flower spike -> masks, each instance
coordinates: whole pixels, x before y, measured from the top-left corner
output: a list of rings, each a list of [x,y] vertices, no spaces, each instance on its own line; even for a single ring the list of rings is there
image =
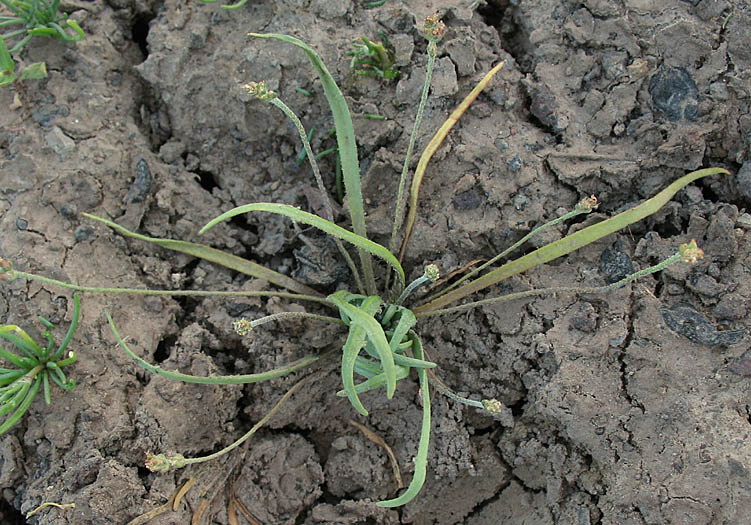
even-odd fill
[[[695,239],[692,239],[689,243],[683,244],[679,246],[679,252],[683,261],[688,264],[695,264],[698,260],[703,258],[704,252],[698,246]]]
[[[442,39],[445,33],[446,27],[443,21],[439,17],[439,13],[434,14],[425,18],[422,35],[432,43],[437,43]]]
[[[269,102],[277,97],[277,93],[272,90],[268,89],[268,88],[264,80],[259,82],[250,82],[242,86],[250,95],[260,100],[265,102]]]

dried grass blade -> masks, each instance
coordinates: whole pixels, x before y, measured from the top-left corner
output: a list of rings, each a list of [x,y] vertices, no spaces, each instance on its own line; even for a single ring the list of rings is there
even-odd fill
[[[417,203],[421,183],[428,163],[454,125],[495,75],[506,63],[502,61],[490,70],[450,115],[428,144],[420,158],[411,185],[409,199],[409,210],[405,225],[405,233],[400,250],[399,261],[403,261],[409,239],[416,219]]]
[[[398,490],[404,488],[404,485],[396,457],[389,445],[377,434],[363,425],[350,419],[348,423],[359,429],[367,439],[384,449],[390,460],[396,483],[396,489]]]

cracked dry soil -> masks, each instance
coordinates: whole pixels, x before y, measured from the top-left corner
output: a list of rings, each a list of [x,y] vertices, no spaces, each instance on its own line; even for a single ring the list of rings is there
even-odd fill
[[[254,201],[283,202],[314,210],[318,204],[308,167],[294,163],[300,149],[295,131],[275,108],[248,101],[240,84],[265,78],[316,132],[312,144],[319,151],[331,146],[329,113],[318,81],[302,53],[284,44],[248,40],[247,31],[291,33],[312,44],[339,79],[355,113],[370,232],[377,242],[387,242],[394,192],[424,73],[425,43],[414,29],[416,21],[438,9],[448,25],[420,135],[421,147],[481,76],[501,59],[506,65],[457,125],[428,169],[406,267],[415,277],[428,262],[445,272],[496,253],[536,226],[594,192],[608,215],[633,205],[684,173],[701,167],[724,166],[734,173],[693,184],[653,217],[561,260],[503,284],[485,295],[542,286],[597,285],[665,258],[681,243],[695,237],[707,254],[696,267],[675,267],[607,295],[534,298],[424,322],[419,328],[445,382],[458,391],[503,401],[513,415],[500,422],[436,395],[428,479],[420,497],[400,510],[377,509],[372,502],[395,493],[387,455],[347,423],[355,414],[345,399],[334,397],[339,381],[335,363],[322,368],[321,378],[291,400],[246,449],[210,467],[157,475],[142,468],[146,451],[179,451],[187,456],[212,452],[233,441],[269,410],[297,377],[252,386],[214,387],[173,383],[144,372],[118,349],[102,315],[108,309],[138,353],[164,367],[195,374],[260,372],[337,342],[342,333],[302,321],[269,326],[244,342],[230,330],[232,319],[301,307],[281,300],[144,298],[84,294],[82,321],[72,346],[80,356],[71,373],[78,386],[69,394],[55,390],[52,409],[38,399],[21,422],[0,440],[1,522],[13,524],[42,502],[75,503],[75,509],[46,508],[28,521],[39,524],[122,524],[163,504],[189,476],[199,480],[176,511],[151,520],[154,524],[189,523],[204,494],[211,502],[200,523],[227,523],[229,487],[261,523],[576,524],[742,524],[751,516],[751,353],[749,349],[751,150],[751,3],[726,0],[645,0],[389,2],[369,10],[358,0],[254,0],[234,13],[190,0],[71,0],[63,4],[86,30],[86,39],[73,46],[39,39],[27,46],[25,61],[47,61],[50,78],[28,84],[17,108],[13,88],[0,91],[0,253],[22,269],[81,284],[163,288],[260,289],[264,283],[120,236],[80,216],[83,211],[104,215],[144,234],[196,241],[199,226],[232,206]],[[200,241],[251,258],[327,291],[337,284],[323,281],[321,266],[339,264],[326,240],[276,217],[254,215],[214,229]],[[372,414],[359,420],[391,445],[408,480],[418,432],[417,382],[403,382],[390,403],[377,394],[363,397]],[[19,280],[1,289],[0,320],[36,330],[40,314],[67,328],[73,306],[69,291]],[[378,38],[379,30],[389,38],[402,75],[392,83],[350,75],[347,52],[358,37]],[[581,222],[546,233],[536,244],[556,239]],[[326,182],[333,185],[333,163],[324,160]]]

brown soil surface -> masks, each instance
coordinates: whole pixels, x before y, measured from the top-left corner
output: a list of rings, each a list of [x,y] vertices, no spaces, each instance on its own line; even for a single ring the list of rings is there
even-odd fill
[[[275,107],[250,101],[240,84],[264,78],[315,132],[312,143],[317,152],[333,146],[332,121],[321,86],[303,53],[290,45],[250,39],[248,31],[293,34],[317,49],[347,95],[358,136],[369,232],[375,241],[387,244],[398,179],[424,76],[426,42],[414,25],[438,8],[447,25],[418,142],[419,152],[463,96],[501,59],[507,64],[457,125],[428,168],[405,268],[412,279],[430,262],[446,273],[476,259],[486,259],[591,193],[603,203],[587,224],[636,204],[690,170],[719,165],[734,173],[693,183],[656,215],[580,251],[480,294],[487,297],[531,287],[602,285],[608,278],[656,263],[693,237],[707,254],[695,267],[677,266],[604,296],[559,294],[428,319],[418,325],[426,349],[447,385],[474,398],[499,398],[511,412],[498,420],[435,395],[428,479],[419,497],[401,509],[379,509],[373,502],[396,494],[388,455],[347,422],[355,418],[391,445],[407,481],[411,476],[421,420],[416,379],[403,381],[391,401],[378,392],[362,396],[371,417],[359,417],[343,397],[336,362],[322,366],[319,379],[293,397],[247,447],[212,465],[155,475],[144,468],[145,452],[176,451],[188,456],[213,453],[241,436],[272,407],[301,374],[252,386],[207,386],[172,382],[144,371],[118,347],[103,315],[109,310],[135,352],[165,368],[198,375],[259,373],[341,341],[342,331],[311,322],[273,323],[243,340],[232,331],[232,320],[304,307],[286,300],[165,298],[83,294],[82,320],[72,345],[80,360],[69,370],[78,385],[69,393],[53,387],[52,407],[37,398],[22,422],[0,439],[0,522],[12,524],[43,502],[75,503],[75,509],[44,508],[29,524],[122,524],[165,503],[188,477],[198,480],[178,509],[150,521],[155,524],[189,523],[202,498],[211,502],[201,523],[227,524],[230,488],[263,524],[371,523],[464,524],[714,524],[747,522],[751,507],[751,358],[748,310],[751,299],[751,55],[751,3],[736,1],[473,0],[409,2],[394,0],[368,10],[360,0],[252,0],[237,12],[190,0],[71,0],[62,4],[84,28],[87,38],[73,45],[37,38],[25,48],[24,62],[47,61],[49,78],[0,91],[0,253],[20,269],[79,284],[142,288],[263,289],[263,282],[120,235],[80,215],[96,213],[146,235],[202,242],[254,260],[329,293],[343,274],[336,250],[325,238],[274,216],[252,214],[197,236],[203,223],[234,206],[256,201],[288,203],[315,212],[320,206],[308,165],[294,163],[301,149],[296,131]],[[61,338],[72,316],[72,292],[19,279],[0,289],[0,319],[41,337],[37,315],[55,321]],[[396,55],[401,77],[391,82],[350,74],[348,52],[359,37],[378,39],[385,33]],[[536,246],[562,236],[583,223],[561,225],[531,243]],[[334,165],[329,156],[322,161],[325,182],[334,188]]]

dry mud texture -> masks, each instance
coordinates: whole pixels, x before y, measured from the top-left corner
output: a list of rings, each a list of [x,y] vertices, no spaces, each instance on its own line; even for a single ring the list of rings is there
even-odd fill
[[[751,502],[751,356],[749,330],[751,219],[751,3],[727,0],[514,1],[388,2],[378,9],[364,9],[358,0],[253,0],[235,13],[192,1],[74,0],[64,3],[88,34],[78,45],[34,40],[24,59],[48,62],[49,79],[28,84],[17,108],[12,88],[0,91],[0,252],[19,268],[76,283],[156,288],[261,289],[265,284],[119,235],[81,216],[80,211],[104,215],[145,234],[193,241],[205,221],[237,204],[258,201],[284,202],[315,211],[321,207],[307,166],[294,164],[300,148],[296,133],[277,109],[249,101],[240,84],[265,78],[316,133],[315,149],[331,147],[330,115],[319,83],[302,53],[291,46],[246,38],[247,31],[289,33],[310,42],[342,83],[355,116],[371,234],[386,243],[396,183],[424,72],[425,44],[414,23],[439,8],[448,26],[420,136],[420,148],[482,75],[501,59],[507,64],[449,136],[429,167],[406,267],[414,278],[425,263],[437,263],[444,272],[498,252],[540,223],[594,192],[608,215],[633,205],[691,169],[723,165],[734,174],[706,179],[684,190],[657,215],[566,258],[487,292],[487,296],[539,286],[596,285],[662,259],[689,238],[697,238],[707,257],[694,267],[675,267],[608,295],[539,297],[428,321],[418,328],[445,381],[459,392],[502,400],[511,412],[499,421],[436,396],[428,478],[420,497],[400,510],[377,509],[371,502],[395,494],[391,467],[384,452],[347,423],[355,417],[389,442],[408,480],[419,434],[416,380],[403,383],[390,403],[377,393],[363,398],[373,415],[358,419],[346,400],[333,396],[340,383],[335,363],[323,367],[317,381],[295,396],[245,450],[209,467],[154,475],[142,467],[146,451],[178,451],[188,456],[214,452],[248,430],[298,378],[291,377],[256,386],[214,387],[174,383],[144,372],[117,347],[102,314],[108,309],[135,350],[160,366],[195,374],[257,373],[340,341],[341,332],[301,321],[267,326],[245,342],[231,332],[231,320],[303,306],[279,300],[149,298],[84,295],[82,321],[72,345],[80,359],[70,372],[78,387],[68,394],[55,389],[52,409],[38,398],[20,424],[0,440],[1,522],[15,523],[42,502],[76,503],[75,510],[45,509],[28,521],[40,524],[124,523],[164,503],[188,476],[199,480],[178,509],[151,523],[188,523],[203,494],[215,497],[201,523],[226,523],[229,486],[262,523],[612,524],[747,523]],[[330,291],[336,251],[312,231],[301,234],[285,220],[255,215],[223,225],[200,239]],[[38,314],[59,323],[58,337],[70,322],[73,295],[64,289],[19,280],[2,288],[0,319],[38,332]],[[347,52],[358,37],[377,38],[380,29],[395,49],[402,76],[392,84],[350,75]],[[558,228],[533,244],[560,238],[574,224]],[[331,162],[323,161],[326,181],[333,185]],[[383,122],[361,117],[373,113],[389,117]]]

